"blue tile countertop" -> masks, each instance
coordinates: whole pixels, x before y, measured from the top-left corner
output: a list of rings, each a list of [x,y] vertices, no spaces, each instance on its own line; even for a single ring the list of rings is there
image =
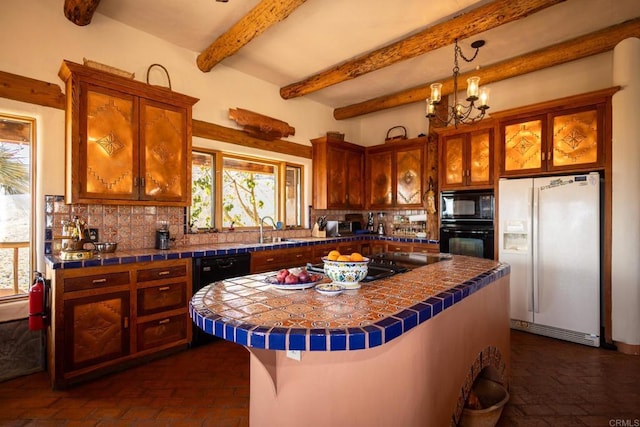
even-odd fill
[[[69,261],[63,260],[57,255],[49,254],[45,255],[45,260],[51,269],[64,269],[103,266],[175,259],[232,254],[298,247],[319,245],[334,242],[340,243],[351,241],[389,241],[405,243],[424,243],[437,244],[437,241],[413,238],[401,238],[371,235],[355,235],[346,237],[332,238],[294,238],[280,242],[260,244],[226,243],[186,246],[168,250],[145,249],[126,251],[119,251],[108,254],[101,254],[90,259]]]
[[[324,296],[313,289],[297,290],[279,290],[264,281],[271,273],[256,274],[213,283],[198,291],[190,301],[190,313],[197,325],[207,333],[249,347],[273,350],[332,351],[359,350],[381,346],[432,318],[509,273],[509,266],[492,260],[461,256],[454,256],[450,259],[380,280],[362,284],[361,288],[344,292],[336,296]]]

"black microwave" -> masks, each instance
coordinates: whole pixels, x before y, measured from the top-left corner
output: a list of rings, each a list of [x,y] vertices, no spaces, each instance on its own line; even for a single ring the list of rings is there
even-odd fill
[[[494,217],[494,192],[486,189],[481,191],[453,191],[441,192],[441,212],[440,214],[441,222],[462,221],[493,221]]]

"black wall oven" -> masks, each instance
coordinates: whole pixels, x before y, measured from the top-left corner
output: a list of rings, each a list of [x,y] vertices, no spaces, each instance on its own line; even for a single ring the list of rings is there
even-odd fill
[[[447,253],[472,256],[490,259],[494,259],[494,192],[489,190],[480,191],[450,191],[441,193],[440,234],[440,252]]]

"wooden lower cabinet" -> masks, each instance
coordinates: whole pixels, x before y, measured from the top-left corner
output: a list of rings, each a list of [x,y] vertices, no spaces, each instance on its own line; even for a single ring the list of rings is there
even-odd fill
[[[439,253],[439,244],[414,243],[410,243],[388,242],[386,250],[388,252],[410,252],[433,253]]]
[[[251,274],[278,270],[284,268],[298,267],[303,266],[312,259],[312,247],[296,247],[294,248],[279,249],[260,251],[251,253]]]
[[[47,331],[48,367],[53,388],[61,388],[141,361],[157,352],[186,348],[191,336],[191,324],[188,313],[188,299],[191,294],[191,259],[181,259],[108,266],[48,270],[47,274],[52,283],[51,308],[51,324]]]

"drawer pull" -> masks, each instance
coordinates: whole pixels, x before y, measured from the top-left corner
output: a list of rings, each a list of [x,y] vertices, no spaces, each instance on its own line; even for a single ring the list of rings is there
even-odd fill
[[[172,272],[169,271],[162,271],[158,273],[159,276],[163,276],[168,275]]]
[[[268,262],[272,262],[276,259],[272,258],[269,258],[265,260]]]
[[[167,319],[160,320],[158,323],[160,325],[166,324],[170,323],[170,319],[167,318]]]
[[[301,254],[296,254],[296,258],[300,258],[304,256]]]
[[[96,279],[92,280],[93,285],[94,284],[103,283],[107,282],[107,279],[105,278],[101,278],[103,279]]]
[[[171,289],[171,287],[169,286],[164,286],[157,289],[160,291],[167,291]]]

